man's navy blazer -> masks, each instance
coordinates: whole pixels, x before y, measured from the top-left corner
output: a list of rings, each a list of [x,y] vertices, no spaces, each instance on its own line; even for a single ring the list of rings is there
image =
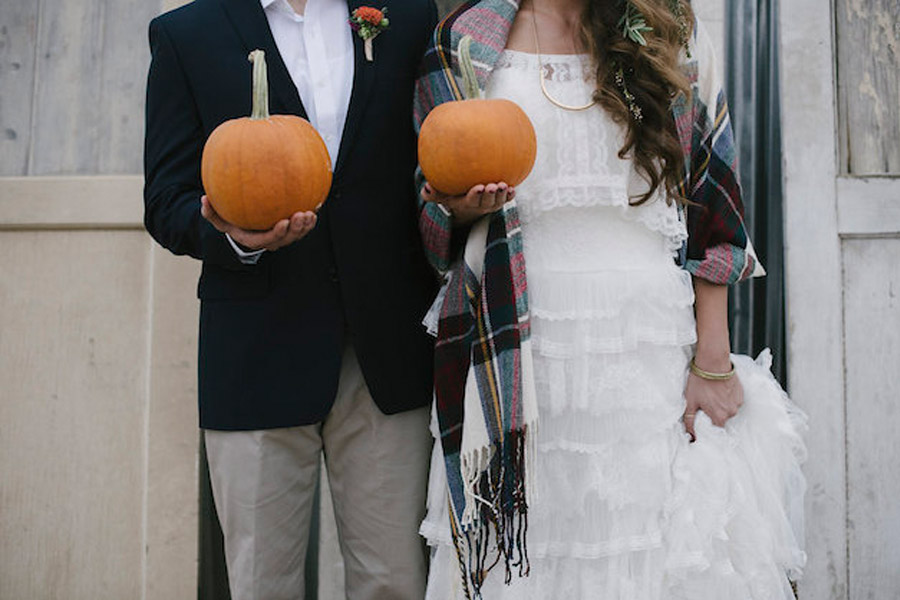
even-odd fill
[[[305,115],[301,100],[276,47],[259,0],[199,0],[154,19],[150,25],[151,65],[148,78],[145,151],[145,226],[154,238],[170,251],[203,260],[198,292],[201,303],[199,354],[200,427],[230,431],[316,424],[328,414],[336,395],[343,349],[352,343],[371,394],[382,411],[389,414],[428,405],[432,397],[433,343],[421,324],[435,293],[436,279],[425,259],[419,236],[413,175],[417,159],[412,110],[413,86],[424,49],[437,19],[432,0],[378,0],[377,7],[388,6],[391,26],[374,41],[374,62],[365,60],[362,40],[354,34],[355,66],[353,89],[331,190],[312,233],[286,248],[264,253],[256,265],[242,264],[224,236],[200,216],[200,160],[204,141],[220,122],[251,114],[251,50],[264,49],[269,69],[271,114]],[[361,3],[351,0],[350,11]]]

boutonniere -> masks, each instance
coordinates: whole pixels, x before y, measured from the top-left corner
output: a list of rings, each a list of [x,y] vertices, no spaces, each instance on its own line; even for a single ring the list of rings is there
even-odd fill
[[[389,27],[389,21],[386,16],[387,8],[378,9],[367,6],[362,6],[357,8],[353,11],[349,20],[350,25],[364,41],[364,47],[366,59],[371,63],[373,60],[373,39]]]

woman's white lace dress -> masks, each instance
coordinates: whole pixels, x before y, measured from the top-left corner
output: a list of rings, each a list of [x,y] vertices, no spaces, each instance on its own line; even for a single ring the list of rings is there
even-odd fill
[[[658,198],[636,208],[627,201],[645,184],[617,154],[623,134],[599,106],[580,112],[561,110],[546,100],[540,91],[536,56],[505,50],[488,86],[488,96],[513,99],[528,113],[537,131],[538,151],[534,171],[517,189],[527,267],[539,417],[535,473],[528,475],[536,493],[529,512],[528,545],[532,573],[505,586],[502,565],[489,575],[482,591],[484,599],[725,600],[793,598],[786,574],[797,575],[805,560],[797,538],[802,535],[802,416],[789,402],[768,371],[769,357],[733,357],[745,392],[745,405],[725,429],[715,428],[701,412],[697,419],[698,442],[690,445],[681,422],[687,366],[696,337],[691,277],[672,260],[688,233],[675,208]],[[427,599],[462,599],[461,576],[449,533],[444,465],[437,443],[432,464],[428,512],[420,530],[433,548]],[[548,89],[561,102],[583,105],[594,88],[580,56],[545,56]]]

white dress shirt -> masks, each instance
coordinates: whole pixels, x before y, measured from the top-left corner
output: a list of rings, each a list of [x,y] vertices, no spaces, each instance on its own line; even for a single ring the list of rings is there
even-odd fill
[[[320,134],[325,142],[334,168],[337,160],[352,90],[354,71],[354,59],[353,32],[348,22],[349,12],[346,0],[307,0],[304,15],[297,14],[286,0],[260,0],[277,48],[298,91],[309,121]],[[257,261],[263,251],[245,252],[228,236],[229,241],[243,262],[251,264]]]

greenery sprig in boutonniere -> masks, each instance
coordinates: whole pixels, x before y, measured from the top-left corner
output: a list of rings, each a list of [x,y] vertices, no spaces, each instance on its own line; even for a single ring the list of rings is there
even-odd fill
[[[366,59],[370,62],[374,61],[373,54],[373,39],[389,27],[389,20],[386,16],[387,8],[378,9],[367,6],[360,6],[353,11],[349,20],[350,25],[364,41],[364,47]]]

